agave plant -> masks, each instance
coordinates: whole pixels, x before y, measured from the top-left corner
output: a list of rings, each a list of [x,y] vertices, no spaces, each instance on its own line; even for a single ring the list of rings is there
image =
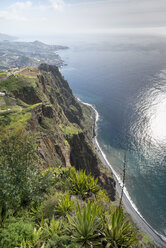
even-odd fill
[[[107,248],[128,248],[133,246],[137,241],[136,235],[134,231],[129,222],[125,220],[122,210],[123,209],[116,209],[112,215],[110,221],[106,222],[105,236],[105,240],[107,244],[106,247]]]
[[[45,237],[45,239],[47,239],[51,237],[56,233],[58,235],[63,235],[64,233],[64,227],[66,223],[65,221],[61,220],[55,220],[55,218],[53,217],[50,222],[49,224],[46,222],[44,223],[43,228],[43,233]]]
[[[99,215],[101,209],[95,204],[88,201],[87,205],[86,203],[82,211],[78,203],[77,208],[73,217],[69,216],[68,217],[69,222],[70,226],[70,231],[72,234],[72,240],[82,247],[95,247],[99,245],[101,245],[101,239],[102,223],[101,219]]]
[[[55,214],[61,216],[65,216],[72,210],[73,206],[73,202],[74,201],[70,200],[70,196],[69,194],[65,194],[64,197],[59,200],[58,205],[57,205],[55,210]]]
[[[81,169],[78,173],[73,167],[70,172],[70,187],[72,192],[77,195],[81,195],[83,199],[84,198],[88,197],[92,193],[96,194],[100,189],[98,185],[97,184],[98,180],[97,178],[95,179],[90,175],[86,175],[86,172],[82,170]]]

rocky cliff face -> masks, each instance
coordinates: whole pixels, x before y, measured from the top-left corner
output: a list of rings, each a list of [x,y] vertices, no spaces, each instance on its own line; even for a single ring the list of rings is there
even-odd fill
[[[92,135],[92,127],[93,123],[92,112],[90,108],[79,103],[72,93],[67,82],[63,77],[56,66],[41,64],[38,69],[27,68],[16,75],[13,82],[18,81],[20,86],[18,88],[18,83],[12,87],[4,88],[7,92],[8,100],[12,99],[15,103],[14,112],[7,113],[1,111],[0,116],[4,117],[4,113],[7,125],[17,125],[18,118],[22,118],[27,129],[33,132],[39,145],[38,152],[41,162],[41,167],[60,166],[74,166],[78,169],[85,169],[89,173],[99,178],[99,183],[107,189],[112,200],[115,198],[115,184],[111,174],[102,164],[99,159],[91,142]],[[16,122],[12,124],[13,120],[17,114]],[[0,124],[3,124],[4,118],[0,119]],[[0,85],[0,90],[2,90],[4,84]],[[11,106],[7,106],[8,109]]]

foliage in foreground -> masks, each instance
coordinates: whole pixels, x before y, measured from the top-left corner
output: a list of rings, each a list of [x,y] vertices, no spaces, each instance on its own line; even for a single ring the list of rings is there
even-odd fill
[[[77,208],[73,217],[69,216],[68,217],[73,240],[77,243],[82,247],[90,247],[98,245],[102,244],[101,243],[101,237],[102,237],[101,233],[103,226],[102,228],[102,223],[100,215],[100,207],[95,204],[88,201],[88,204],[85,204],[84,209],[83,207],[82,211],[79,205],[77,205]]]
[[[25,221],[17,219],[19,220],[13,219],[9,219],[7,223],[4,226],[0,233],[0,247],[8,248],[12,248],[18,246],[19,246],[23,239],[28,240],[32,240],[33,236],[33,225],[30,223],[25,223],[23,222]]]
[[[100,189],[98,185],[97,184],[98,179],[97,178],[95,179],[90,175],[86,175],[85,171],[81,170],[80,170],[78,174],[74,168],[73,168],[70,173],[70,187],[73,194],[80,195],[84,199],[88,197],[93,193],[96,194]]]
[[[9,209],[16,211],[21,207],[27,206],[29,204],[33,201],[37,201],[41,199],[42,193],[46,190],[47,184],[47,174],[43,178],[38,168],[36,152],[36,148],[33,142],[33,137],[27,135],[25,130],[15,129],[16,131],[2,130],[0,134],[0,197],[0,223],[3,222],[6,214]]]
[[[123,214],[122,209],[116,209],[110,218],[106,221],[105,230],[105,242],[107,243],[107,247],[125,247],[123,248],[132,247],[134,243],[135,244],[137,240],[136,235],[131,225],[128,221],[126,221]]]
[[[126,219],[121,209],[114,210],[107,195],[97,184],[97,180],[87,174],[82,170],[78,172],[73,168],[50,168],[44,171],[40,171],[38,161],[36,157],[36,149],[33,138],[28,135],[25,130],[13,131],[1,133],[0,138],[0,215],[1,219],[0,224],[0,248],[65,248],[98,247],[107,248],[134,247],[138,244],[134,230]],[[93,195],[93,203],[91,200]]]

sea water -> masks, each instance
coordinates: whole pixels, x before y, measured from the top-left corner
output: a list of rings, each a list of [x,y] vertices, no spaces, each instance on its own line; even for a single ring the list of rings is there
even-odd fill
[[[166,38],[154,36],[135,36],[107,35],[89,36],[87,35],[76,40],[69,38],[59,40],[54,39],[51,43],[58,43],[69,45],[70,49],[60,52],[61,56],[67,65],[61,69],[62,73],[72,89],[74,94],[82,100],[94,105],[99,114],[100,118],[98,122],[98,140],[103,151],[116,172],[122,177],[123,175],[124,153],[127,157],[126,176],[125,185],[132,200],[141,214],[150,225],[158,232],[162,235],[166,237]]]

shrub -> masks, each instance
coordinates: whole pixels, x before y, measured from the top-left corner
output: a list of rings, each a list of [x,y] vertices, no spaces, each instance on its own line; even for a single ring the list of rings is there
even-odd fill
[[[137,239],[133,229],[129,222],[125,220],[122,210],[123,209],[116,209],[112,215],[109,221],[106,222],[105,236],[106,236],[105,240],[108,248],[114,247],[121,248],[121,247],[125,248],[134,247],[132,246],[136,243]]]
[[[1,229],[0,236],[0,247],[3,248],[13,248],[19,245],[23,239],[26,240],[32,240],[33,236],[33,227],[32,223],[25,223],[23,220],[9,219],[7,223],[5,224],[3,229]]]
[[[61,220],[55,220],[54,216],[49,223],[49,224],[45,221],[42,228],[43,228],[43,234],[46,238],[47,239],[52,238],[52,237],[56,232],[56,234],[61,236],[62,235],[63,235],[66,228],[67,223],[65,222],[67,221]]]
[[[50,178],[52,185],[52,186],[56,187],[53,189],[55,190],[55,188],[58,190],[60,190],[64,192],[67,190],[68,190],[69,184],[68,184],[70,173],[70,169],[68,168],[63,167],[59,168],[49,168],[47,169],[43,172],[42,173],[44,176],[47,172],[48,174],[49,172]]]
[[[73,217],[69,216],[68,217],[69,223],[71,227],[69,229],[72,234],[72,237],[75,242],[82,247],[93,247],[97,245],[101,245],[101,240],[102,222],[100,216],[101,209],[95,204],[88,201],[88,202],[82,210],[81,209],[79,205],[77,205],[77,208]]]
[[[35,145],[33,137],[27,135],[26,131],[23,129],[19,130],[9,131],[5,131],[0,133],[0,203],[1,221],[3,221],[5,214],[8,209],[12,209],[16,211],[22,206],[25,206],[29,204],[33,201],[36,202],[41,200],[43,193],[45,193],[51,184],[49,173],[42,175],[37,167],[36,144]]]
[[[35,212],[35,216],[36,215],[39,217],[40,214],[40,219],[43,218],[48,218],[50,221],[55,214],[56,209],[60,200],[66,195],[61,192],[56,192],[55,194],[50,196],[49,194],[47,197],[47,198]]]
[[[39,223],[42,218],[47,218],[45,219],[51,220],[53,216],[64,217],[72,210],[74,206],[74,202],[71,200],[70,199],[70,195],[66,192],[67,193],[57,192],[53,195],[47,195],[47,197],[45,201],[38,207],[34,208],[35,207],[31,208],[31,212],[32,218],[33,218]],[[55,192],[55,189],[54,190]]]
[[[73,208],[73,202],[74,201],[70,200],[70,195],[66,193],[63,197],[62,199],[59,199],[58,204],[55,209],[55,214],[59,216],[66,216]]]
[[[48,248],[75,248],[77,247],[76,244],[71,242],[71,238],[70,237],[65,235],[61,236],[59,236],[56,234],[55,233],[52,239],[51,239],[49,243]]]
[[[33,189],[35,181],[34,178],[36,171],[36,166],[35,148],[33,144],[32,137],[28,137],[25,130],[18,130],[14,132],[5,132],[0,134],[0,205],[4,208],[16,208],[23,204],[25,204],[31,200],[33,193]]]
[[[13,75],[11,76],[7,79],[3,81],[0,82],[0,90],[4,90],[11,91],[22,89],[21,88],[26,86],[30,86],[32,85],[28,85],[21,77],[16,77]]]
[[[39,229],[35,228],[34,227],[32,239],[30,241],[28,240],[23,239],[20,245],[17,247],[15,248],[32,248],[36,247],[45,248],[45,245],[43,233],[44,233],[42,227],[37,228]]]
[[[97,178],[95,179],[90,175],[86,175],[85,171],[82,170],[78,172],[76,172],[75,168],[72,168],[70,172],[70,188],[73,193],[77,195],[82,195],[80,196],[84,199],[88,197],[93,193],[96,194],[100,189],[98,185],[97,184],[98,179]]]

